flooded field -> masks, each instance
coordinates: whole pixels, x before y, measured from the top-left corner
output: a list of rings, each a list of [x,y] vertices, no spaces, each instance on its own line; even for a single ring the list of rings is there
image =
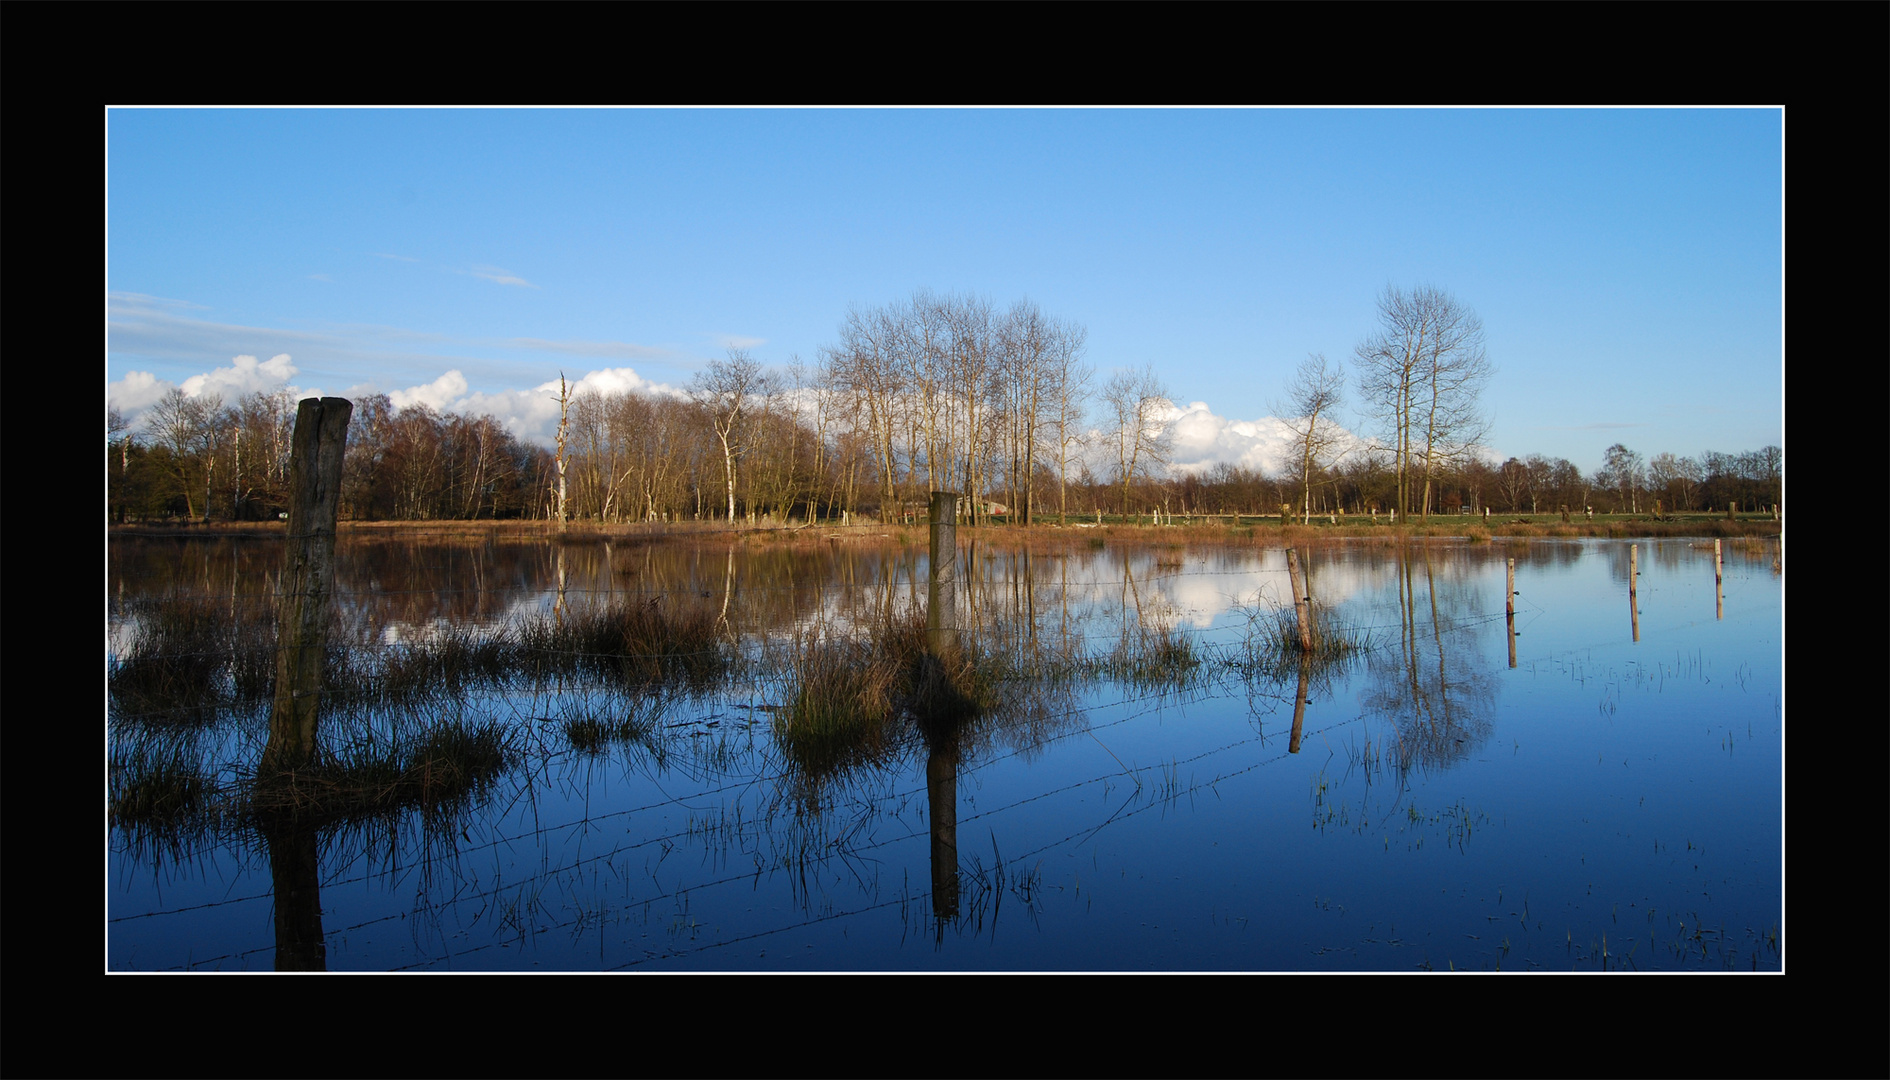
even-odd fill
[[[1776,540],[1729,542],[1717,590],[1713,540],[1343,543],[1299,550],[1319,651],[1301,660],[1285,551],[1266,535],[1196,547],[1156,542],[1160,531],[1069,531],[1023,550],[1000,530],[960,533],[962,667],[938,676],[920,655],[929,575],[923,538],[538,542],[343,537],[322,732],[328,784],[382,795],[300,816],[260,807],[246,788],[268,730],[271,598],[283,548],[268,539],[114,539],[108,580],[108,963],[111,970],[1316,970],[1781,971],[1783,962],[1783,606]],[[1517,592],[1513,640],[1503,601],[1512,558]]]

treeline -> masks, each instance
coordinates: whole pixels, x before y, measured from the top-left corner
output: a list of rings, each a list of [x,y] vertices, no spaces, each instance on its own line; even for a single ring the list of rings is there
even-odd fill
[[[108,518],[112,521],[182,519],[234,521],[274,520],[287,510],[287,478],[297,402],[286,392],[246,395],[228,407],[216,394],[189,396],[174,389],[152,409],[143,430],[135,435],[115,408],[108,415]],[[422,404],[396,410],[385,394],[355,399],[345,458],[341,514],[354,519],[518,518],[544,515],[544,483],[551,470],[549,453],[515,438],[491,417],[442,414]]]
[[[1287,504],[1300,514],[1481,511],[1553,514],[1559,509],[1637,512],[1768,506],[1781,500],[1782,451],[1776,446],[1743,454],[1658,455],[1649,461],[1618,443],[1593,475],[1564,460],[1532,455],[1493,466],[1480,456],[1475,390],[1486,376],[1477,322],[1446,296],[1390,292],[1380,301],[1387,331],[1358,348],[1363,405],[1383,423],[1382,440],[1363,447],[1336,438],[1328,412],[1344,388],[1342,373],[1315,356],[1280,407],[1298,447],[1275,475],[1227,464],[1179,475],[1169,468],[1168,393],[1152,370],[1118,374],[1096,393],[1084,358],[1085,330],[1022,301],[1002,310],[981,298],[919,292],[897,303],[852,311],[812,367],[797,359],[773,373],[739,350],[707,366],[682,396],[581,391],[564,398],[556,451],[521,440],[490,416],[464,416],[417,405],[396,409],[384,394],[357,399],[349,431],[340,513],[354,520],[511,519],[648,522],[769,518],[778,521],[917,514],[932,490],[963,491],[973,521],[1095,514],[1277,514]],[[115,409],[108,416],[108,519],[271,520],[283,513],[295,403],[287,392],[246,395],[234,403],[172,389],[134,433]],[[1436,347],[1440,310],[1469,326],[1449,353]]]

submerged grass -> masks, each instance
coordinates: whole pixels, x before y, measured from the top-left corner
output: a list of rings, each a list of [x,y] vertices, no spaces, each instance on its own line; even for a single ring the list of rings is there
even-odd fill
[[[353,638],[338,624],[329,632],[323,684],[324,709],[374,708],[455,695],[476,688],[538,683],[569,676],[589,676],[640,689],[661,686],[699,692],[718,684],[734,663],[717,612],[705,607],[665,605],[660,599],[545,615],[488,631],[456,624],[422,639],[389,645],[378,642],[378,628],[356,628]],[[240,609],[220,600],[173,595],[139,603],[126,613],[130,641],[108,664],[108,695],[116,718],[139,727],[206,726],[233,712],[268,703],[274,694],[277,647],[273,611],[254,602]]]
[[[1093,661],[1092,668],[1097,675],[1120,680],[1134,687],[1146,689],[1187,684],[1199,673],[1206,661],[1202,651],[1191,637],[1178,629],[1138,625],[1135,629],[1125,632],[1111,651]]]
[[[108,695],[121,714],[137,714],[160,724],[199,723],[212,715],[216,709],[238,702],[263,698],[274,690],[275,644],[273,618],[261,617],[252,609],[234,610],[229,603],[205,598],[173,595],[134,604],[125,614],[136,629],[128,647],[110,664],[107,675]]]
[[[260,778],[244,791],[243,808],[251,815],[292,817],[300,821],[344,819],[388,815],[415,808],[431,815],[457,809],[471,802],[519,759],[512,732],[496,722],[468,723],[448,722],[434,726],[410,739],[389,742],[323,761],[307,769]]]
[[[723,639],[719,614],[707,607],[665,607],[660,597],[648,601],[599,607],[526,622],[515,628],[520,668],[538,678],[566,674],[588,674],[619,678],[632,685],[674,684],[698,691],[708,689],[728,671],[732,660]]]
[[[565,716],[561,722],[562,729],[572,747],[586,754],[600,754],[614,744],[649,743],[665,711],[665,703],[657,698],[648,697],[627,701],[620,710],[582,708]]]
[[[795,643],[789,658],[786,701],[774,720],[777,737],[788,760],[802,773],[817,778],[862,765],[889,760],[925,737],[934,737],[995,707],[1000,672],[975,641],[964,641],[943,655],[930,647],[923,615],[915,610],[880,619],[861,637],[810,635]]]

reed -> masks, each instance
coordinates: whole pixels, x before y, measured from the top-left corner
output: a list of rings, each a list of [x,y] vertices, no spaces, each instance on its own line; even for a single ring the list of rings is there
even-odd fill
[[[129,613],[135,628],[130,645],[107,669],[108,697],[119,715],[159,724],[196,724],[210,721],[220,707],[265,699],[274,691],[275,639],[272,619],[259,617],[252,607],[233,610],[228,601],[173,595],[137,604]]]
[[[550,675],[584,673],[618,678],[630,685],[673,684],[700,691],[711,687],[729,668],[731,659],[723,642],[719,616],[714,610],[700,606],[681,608],[664,605],[660,597],[649,601],[597,607],[526,622],[515,628],[520,670],[539,679]]]
[[[353,748],[307,769],[259,777],[248,788],[242,803],[247,815],[308,822],[390,815],[416,809],[431,815],[458,809],[480,795],[518,759],[513,732],[495,722],[447,722],[430,727],[411,738]]]

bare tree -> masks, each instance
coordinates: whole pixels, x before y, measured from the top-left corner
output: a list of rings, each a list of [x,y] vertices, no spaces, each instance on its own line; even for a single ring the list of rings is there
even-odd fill
[[[1339,429],[1332,419],[1332,413],[1342,401],[1345,373],[1340,365],[1329,363],[1323,354],[1311,354],[1299,367],[1289,387],[1287,401],[1273,405],[1273,412],[1293,434],[1300,458],[1302,523],[1310,521],[1313,474],[1323,468],[1338,440]]]
[[[1619,494],[1622,506],[1634,513],[1638,513],[1638,495],[1645,485],[1642,455],[1618,443],[1608,448],[1604,455],[1604,464],[1598,476],[1600,484]]]
[[[745,350],[730,348],[726,360],[714,361],[692,381],[690,395],[708,414],[721,446],[725,468],[728,519],[733,522],[736,515],[736,461],[745,447],[744,422],[759,401],[766,398],[771,388],[771,382],[759,363]]]
[[[1427,515],[1433,482],[1441,469],[1467,455],[1487,433],[1487,421],[1480,412],[1479,396],[1492,371],[1485,352],[1483,325],[1475,313],[1439,288],[1422,286],[1408,292],[1389,286],[1378,302],[1381,331],[1358,346],[1355,355],[1362,369],[1361,389],[1392,444],[1397,480],[1397,506],[1403,516],[1411,513],[1418,473],[1421,468],[1423,509]]]
[[[1166,467],[1173,442],[1166,428],[1166,414],[1172,407],[1167,391],[1150,365],[1139,371],[1120,372],[1110,379],[1102,394],[1107,412],[1108,434],[1117,447],[1117,476],[1122,486],[1124,515],[1130,512],[1130,492],[1135,479],[1154,475]]]

